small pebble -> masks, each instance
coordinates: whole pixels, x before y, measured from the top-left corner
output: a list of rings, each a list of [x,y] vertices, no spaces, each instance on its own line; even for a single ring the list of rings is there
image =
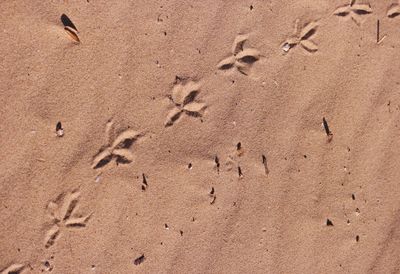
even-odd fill
[[[56,126],[56,133],[58,137],[63,137],[64,133],[64,130],[63,130],[61,122],[58,122]]]
[[[291,48],[289,44],[287,43],[285,43],[282,48],[284,50],[282,51],[288,52],[290,49]]]

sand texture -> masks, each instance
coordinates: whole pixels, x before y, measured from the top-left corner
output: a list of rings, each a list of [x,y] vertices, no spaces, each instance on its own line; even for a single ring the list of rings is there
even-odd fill
[[[400,3],[395,0],[260,0],[222,1],[66,0],[52,1],[2,0],[0,9],[0,273],[318,273],[400,273],[400,53]]]

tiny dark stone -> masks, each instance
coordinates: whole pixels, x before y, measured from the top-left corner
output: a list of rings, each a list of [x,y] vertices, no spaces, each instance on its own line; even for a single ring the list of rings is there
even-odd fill
[[[215,190],[214,191],[214,187],[213,186],[210,192],[211,195],[213,195]]]
[[[143,183],[143,184],[147,186],[148,184],[147,185],[147,180],[144,173],[142,173]]]
[[[241,172],[241,168],[239,165],[238,170],[238,172],[239,178],[243,177],[242,170]]]
[[[142,255],[135,259],[134,262],[135,265],[138,265],[144,262],[145,258],[145,256],[143,253]]]
[[[326,224],[328,226],[333,226],[333,222],[329,219],[327,219]]]
[[[62,129],[62,125],[61,122],[58,122],[56,126],[56,131],[57,131]]]
[[[357,235],[356,238],[356,242],[359,242],[359,235]]]
[[[219,164],[219,159],[216,155],[215,157],[215,163],[218,171],[219,171],[220,163]]]

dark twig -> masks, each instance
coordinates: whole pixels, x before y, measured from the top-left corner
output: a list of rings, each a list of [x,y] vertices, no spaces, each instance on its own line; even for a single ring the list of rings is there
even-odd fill
[[[323,123],[325,131],[328,137],[332,136],[333,135],[329,128],[327,121],[326,120],[324,116],[323,118]]]
[[[148,185],[146,177],[144,173],[142,173],[142,179],[143,177],[142,185],[141,187],[144,192],[147,188],[148,186]]]
[[[267,159],[265,155],[262,155],[262,162],[264,166],[265,170],[265,174],[269,175],[267,174],[269,174],[269,170],[267,164]]]
[[[380,39],[380,22],[378,18],[377,23],[377,43],[379,43]]]
[[[240,166],[238,166],[238,174],[239,178],[242,178],[243,176],[243,174]]]

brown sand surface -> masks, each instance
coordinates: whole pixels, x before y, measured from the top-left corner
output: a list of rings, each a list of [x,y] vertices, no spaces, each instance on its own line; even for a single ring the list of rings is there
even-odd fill
[[[2,0],[0,4],[0,273],[372,273],[400,273],[400,132],[399,128],[400,100],[400,7],[396,0],[351,1],[347,0],[136,1],[74,0],[52,1]],[[65,30],[60,18],[65,13],[74,24]],[[322,122],[324,116],[332,134],[327,136]],[[63,136],[55,135],[58,121],[63,129]]]

